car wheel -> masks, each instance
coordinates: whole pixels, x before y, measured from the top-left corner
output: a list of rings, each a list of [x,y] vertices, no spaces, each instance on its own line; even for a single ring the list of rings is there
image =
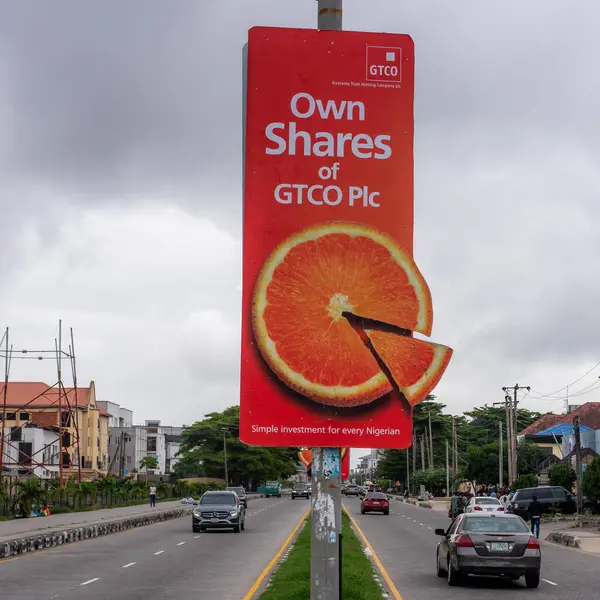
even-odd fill
[[[446,574],[447,572],[447,581],[449,586],[456,586],[460,584],[462,579],[461,573],[455,569],[452,564],[449,558],[447,568]]]
[[[530,571],[525,573],[525,582],[527,588],[538,588],[540,581],[540,571]]]
[[[199,528],[195,526],[193,526],[192,529],[193,533],[199,533]]]
[[[390,515],[389,510],[383,512],[384,515],[389,515],[389,513]]]
[[[233,529],[234,533],[240,533],[241,529],[240,530],[240,525],[236,525]]]
[[[439,559],[439,554],[436,550],[437,575],[437,576],[441,578],[446,577],[447,574],[445,570],[441,567]]]
[[[361,509],[361,515],[364,515],[365,513],[365,511]]]

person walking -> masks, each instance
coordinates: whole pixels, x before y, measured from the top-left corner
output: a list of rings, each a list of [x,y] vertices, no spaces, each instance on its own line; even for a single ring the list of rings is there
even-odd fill
[[[153,483],[150,487],[149,492],[150,506],[155,508],[156,504],[156,488]]]
[[[542,504],[538,501],[537,496],[534,495],[531,503],[529,507],[529,515],[531,523],[531,531],[537,539],[539,539],[540,531],[540,526],[542,510],[543,509]]]

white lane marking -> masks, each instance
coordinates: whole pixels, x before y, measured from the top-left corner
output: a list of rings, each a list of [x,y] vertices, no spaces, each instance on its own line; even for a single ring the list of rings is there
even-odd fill
[[[547,579],[543,579],[541,580],[549,584],[554,586],[558,586],[558,584]]]
[[[421,527],[422,525],[423,527],[423,523],[419,523]]]
[[[128,568],[136,564],[136,562],[132,562],[122,566],[122,568]]]
[[[175,545],[180,546],[181,546],[185,544],[187,542],[180,542]]]
[[[201,537],[201,535],[198,535],[194,536],[194,539],[197,539]]]
[[[81,583],[80,586],[85,586],[90,584],[94,582],[99,580],[99,577],[97,577],[92,579],[91,579]]]
[[[415,524],[417,522],[414,518],[413,521]]]
[[[428,530],[432,530],[432,527],[428,527]]]
[[[165,552],[163,551],[165,550],[161,550],[156,552],[155,551],[154,555],[159,555]]]

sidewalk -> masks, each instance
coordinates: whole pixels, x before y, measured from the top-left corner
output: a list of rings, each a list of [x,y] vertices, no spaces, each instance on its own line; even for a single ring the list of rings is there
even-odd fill
[[[147,504],[105,509],[86,512],[80,512],[52,515],[45,517],[22,519],[16,519],[0,523],[0,544],[19,537],[28,537],[48,534],[53,531],[78,527],[98,525],[110,521],[153,514],[188,506],[183,504],[179,501],[171,501],[158,504],[154,509]]]
[[[551,543],[582,550],[588,553],[600,556],[600,531],[598,527],[572,527],[573,521],[565,521],[556,523],[549,522],[541,524],[540,533],[540,539],[545,541]]]

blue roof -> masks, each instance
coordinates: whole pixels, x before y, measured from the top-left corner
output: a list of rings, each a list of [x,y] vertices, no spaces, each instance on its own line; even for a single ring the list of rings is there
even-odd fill
[[[537,433],[536,436],[559,435],[570,435],[574,434],[574,428],[572,424],[568,423],[562,423],[564,424],[559,424]],[[591,428],[581,425],[580,427],[580,431],[590,431]]]

